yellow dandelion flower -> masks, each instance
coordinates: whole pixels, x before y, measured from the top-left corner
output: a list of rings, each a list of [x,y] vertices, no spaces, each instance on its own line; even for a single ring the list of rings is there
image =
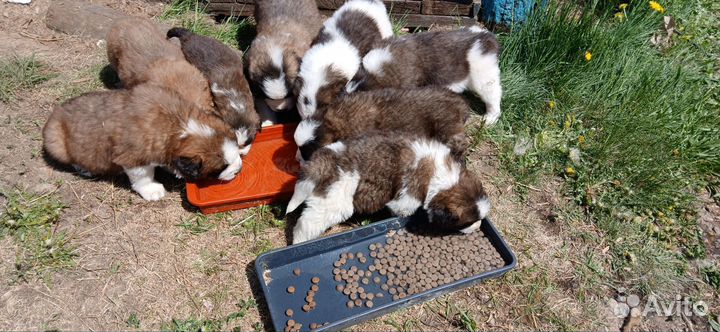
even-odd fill
[[[623,3],[619,5],[619,9],[621,10],[625,10],[628,6],[628,3]]]
[[[571,176],[571,177],[576,175],[576,171],[575,170],[572,166],[567,166],[565,170],[566,175]]]
[[[552,101],[552,100],[548,102],[548,106],[550,110],[551,108],[551,110],[555,108],[556,106],[556,105],[555,101]]]
[[[659,3],[655,1],[649,1],[649,5],[651,8],[652,9],[660,13],[664,13],[665,11],[664,7]]]
[[[578,141],[580,144],[584,144],[586,140],[584,136],[585,135],[581,135],[578,137]]]
[[[624,12],[618,12],[614,14],[614,17],[620,21],[622,21],[624,20],[626,16]]]
[[[591,61],[593,56],[591,52],[589,51],[585,51],[584,57],[587,62]]]

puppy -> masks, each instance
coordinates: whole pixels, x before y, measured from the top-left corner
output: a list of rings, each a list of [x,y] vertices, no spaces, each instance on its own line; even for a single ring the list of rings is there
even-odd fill
[[[392,131],[436,139],[450,148],[452,155],[460,161],[468,144],[464,131],[464,125],[469,116],[470,108],[464,98],[438,86],[413,90],[387,89],[355,93],[339,98],[337,102],[317,112],[313,117],[301,121],[295,132],[295,139],[303,160],[310,160],[311,155],[319,148],[334,142],[355,138],[371,131],[387,132]]]
[[[242,54],[214,39],[198,35],[186,29],[177,27],[169,30],[167,34],[168,39],[175,37],[180,40],[183,54],[187,60],[201,71],[210,83],[216,112],[218,116],[235,129],[238,143],[241,147],[241,153],[245,156],[248,152],[260,126],[260,118],[255,109],[253,98],[251,94],[249,85],[243,74]]]
[[[410,216],[420,207],[427,212],[430,222],[440,228],[470,233],[478,229],[489,211],[490,205],[479,179],[451,157],[449,148],[435,140],[394,135],[373,135],[347,141],[339,141],[318,150],[304,168],[287,209],[290,213],[304,202],[306,205],[294,229],[293,243],[299,243],[316,238],[329,227],[343,222],[355,213],[373,213],[387,206],[395,215]]]
[[[175,91],[152,84],[141,84],[129,90],[120,90],[93,92],[71,99],[54,109],[43,129],[44,148],[51,157],[62,163],[71,165],[95,175],[112,175],[124,171],[128,176],[134,190],[147,200],[158,200],[165,195],[165,188],[153,179],[156,166],[168,167],[177,175],[191,180],[213,177],[228,181],[232,179],[242,167],[239,148],[233,130],[218,118],[188,104]]]
[[[255,18],[257,22],[257,36],[253,41],[247,54],[248,71],[250,80],[260,87],[267,99],[267,104],[274,110],[283,110],[294,106],[294,99],[289,96],[300,69],[300,62],[310,45],[322,26],[322,19],[314,0],[264,0],[256,2],[255,11]]]
[[[126,18],[116,21],[108,32],[107,41],[107,51],[110,64],[117,72],[119,77],[125,88],[130,88],[146,82],[151,82],[174,90],[186,100],[205,110],[212,111],[213,102],[208,83],[200,71],[186,61],[180,48],[166,39],[164,35],[152,21],[139,18]]]
[[[501,113],[500,104],[502,92],[498,59],[499,45],[494,35],[488,31],[475,26],[471,28],[449,31],[428,32],[408,35],[378,42],[375,49],[369,52],[363,59],[362,68],[347,86],[347,92],[393,87],[418,87],[432,85],[443,86],[458,94],[468,89],[476,94],[486,104],[485,123],[491,125],[497,121]]]
[[[392,36],[392,27],[383,2],[378,0],[350,0],[338,9],[325,23],[318,37],[313,41],[313,45],[303,57],[299,75],[294,87],[294,94],[298,96],[297,107],[302,118],[310,117],[316,109],[332,103],[338,95],[342,93],[345,86],[355,75],[360,65],[361,57],[371,50],[373,44],[381,40]]]

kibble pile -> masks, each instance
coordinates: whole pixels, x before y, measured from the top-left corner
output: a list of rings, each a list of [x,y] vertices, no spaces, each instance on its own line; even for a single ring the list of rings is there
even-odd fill
[[[418,231],[410,232],[402,230],[389,232],[384,243],[373,243],[368,246],[369,254],[348,252],[342,253],[333,264],[332,275],[337,284],[335,290],[348,298],[345,304],[348,309],[359,308],[371,308],[387,296],[394,301],[469,277],[504,266],[505,262],[482,232],[475,232],[469,235],[446,235],[438,236]],[[311,280],[312,286],[307,292],[302,310],[308,312],[316,308],[314,297],[319,290],[319,278],[314,276]],[[300,331],[303,325],[291,319],[294,313],[292,309],[286,309],[286,315],[289,319],[284,330],[288,332]],[[310,323],[310,330],[319,328],[327,324]],[[296,291],[293,285],[286,290],[291,295]],[[296,268],[293,272],[296,276],[300,276],[301,270]]]
[[[504,266],[502,258],[482,232],[477,232],[464,236],[457,235],[431,236],[421,233],[413,233],[402,230],[389,233],[385,243],[373,243],[368,246],[371,263],[365,270],[351,264],[352,259],[363,265],[368,259],[361,253],[342,253],[340,259],[334,263],[333,275],[335,281],[341,282],[335,289],[349,297],[347,308],[360,307],[364,306],[370,308],[374,306],[373,298],[383,298],[386,292],[394,301],[487,271]],[[382,292],[368,292],[367,287],[371,283],[379,286]]]

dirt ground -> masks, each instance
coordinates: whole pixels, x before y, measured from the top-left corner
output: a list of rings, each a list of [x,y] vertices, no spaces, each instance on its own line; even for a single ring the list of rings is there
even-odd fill
[[[48,29],[43,20],[50,0],[34,0],[30,6],[0,3],[0,58],[32,54],[50,66],[57,76],[35,88],[18,93],[15,100],[6,104],[0,102],[0,188],[7,190],[14,188],[36,193],[56,192],[69,207],[63,212],[59,226],[70,233],[78,255],[76,268],[55,273],[50,281],[34,280],[11,282],[8,277],[14,270],[15,243],[7,237],[0,244],[0,330],[126,330],[129,316],[136,315],[142,330],[156,330],[173,319],[217,319],[237,310],[237,301],[254,299],[260,304],[228,328],[237,326],[242,330],[260,329],[258,323],[269,325],[251,268],[255,255],[249,250],[259,239],[251,234],[234,232],[229,223],[219,222],[213,230],[195,235],[176,225],[196,213],[183,201],[182,182],[164,181],[169,195],[159,202],[146,202],[129,189],[125,178],[91,180],[53,167],[42,156],[41,129],[53,106],[63,100],[73,88],[95,80],[98,71],[106,62],[104,45],[94,40],[65,35]],[[519,199],[514,183],[500,172],[496,149],[488,143],[481,143],[472,151],[470,167],[481,173],[493,203],[492,218],[518,256],[518,267],[503,278],[470,288],[354,326],[350,330],[461,330],[470,328],[461,322],[460,313],[468,314],[476,324],[476,330],[583,329],[619,330],[624,321],[612,316],[605,297],[577,297],[579,261],[584,253],[592,252],[602,260],[604,248],[588,248],[581,239],[571,237],[579,229],[593,233],[592,224],[566,219],[555,211],[567,201],[555,192],[560,183],[550,180],[541,188],[529,188],[529,200]],[[162,12],[164,4],[157,2],[94,0],[133,15],[153,18]],[[640,322],[640,327],[682,330],[708,329],[703,320],[677,320],[657,323],[651,320]],[[270,241],[274,249],[286,245],[284,229],[270,227],[259,236]],[[258,210],[232,212],[226,219],[241,220]],[[600,283],[601,292],[613,297],[613,286]]]

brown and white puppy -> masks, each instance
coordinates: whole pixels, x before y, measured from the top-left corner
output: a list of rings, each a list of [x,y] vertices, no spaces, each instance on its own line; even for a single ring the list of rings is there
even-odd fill
[[[180,48],[167,40],[156,24],[149,20],[140,18],[125,18],[114,22],[107,36],[107,51],[110,64],[117,72],[119,77],[125,88],[131,88],[139,84],[150,82],[175,90],[186,100],[208,111],[212,111],[213,103],[208,82],[199,70],[187,62]]]
[[[361,69],[347,87],[347,92],[393,87],[402,87],[406,88],[432,85],[443,86],[458,94],[468,89],[476,94],[486,105],[485,121],[489,126],[497,121],[501,113],[500,104],[502,92],[498,59],[499,45],[494,35],[490,32],[478,27],[467,29],[419,33],[381,41],[376,44],[376,48],[364,56]]]
[[[231,48],[214,39],[196,34],[186,29],[177,27],[169,30],[167,34],[168,39],[175,37],[180,40],[182,49],[185,59],[200,70],[209,81],[217,115],[233,128],[235,129],[238,143],[241,147],[241,151],[243,155],[247,154],[260,126],[260,118],[255,109],[253,97],[248,83],[243,72],[242,54],[238,51]]]
[[[310,49],[303,57],[298,78],[294,87],[294,93],[298,97],[297,108],[302,118],[310,117],[316,109],[332,103],[343,91],[346,85],[355,75],[360,66],[361,58],[372,49],[372,45],[380,40],[393,36],[392,27],[385,6],[381,0],[350,0],[338,9],[324,24],[323,28]]]
[[[292,87],[300,69],[301,60],[322,27],[322,18],[318,10],[315,0],[265,0],[256,2],[255,11],[255,19],[257,23],[257,35],[251,45],[246,57],[248,66],[249,77],[263,92],[267,99],[267,103],[273,110],[284,110],[294,106],[294,98],[290,97]]]
[[[187,103],[175,91],[153,84],[140,84],[129,90],[115,90],[88,93],[69,100],[54,109],[43,129],[44,148],[51,157],[62,163],[71,165],[95,175],[112,175],[124,171],[128,176],[134,190],[147,200],[158,200],[165,195],[164,186],[154,180],[155,166],[164,166],[174,171],[176,175],[191,179],[217,177],[222,180],[231,180],[243,166],[234,133],[229,126],[216,117]]]
[[[490,205],[481,183],[477,177],[452,158],[449,148],[434,140],[395,135],[371,135],[348,141],[339,141],[318,150],[304,168],[287,209],[290,213],[304,202],[306,205],[294,229],[293,244],[315,239],[330,227],[345,221],[355,213],[374,213],[387,206],[395,215],[410,216],[422,207],[427,213],[431,224],[441,228],[470,233],[478,229],[489,211]]]
[[[469,116],[470,108],[463,97],[440,87],[429,87],[411,90],[403,89],[385,89],[353,93],[340,98],[337,102],[320,110],[312,117],[301,121],[297,128],[294,136],[303,160],[310,160],[311,155],[318,149],[336,141],[342,141],[358,137],[372,131],[388,132],[392,131],[436,139],[450,148],[452,155],[460,161],[468,144],[464,130],[464,125]]]

